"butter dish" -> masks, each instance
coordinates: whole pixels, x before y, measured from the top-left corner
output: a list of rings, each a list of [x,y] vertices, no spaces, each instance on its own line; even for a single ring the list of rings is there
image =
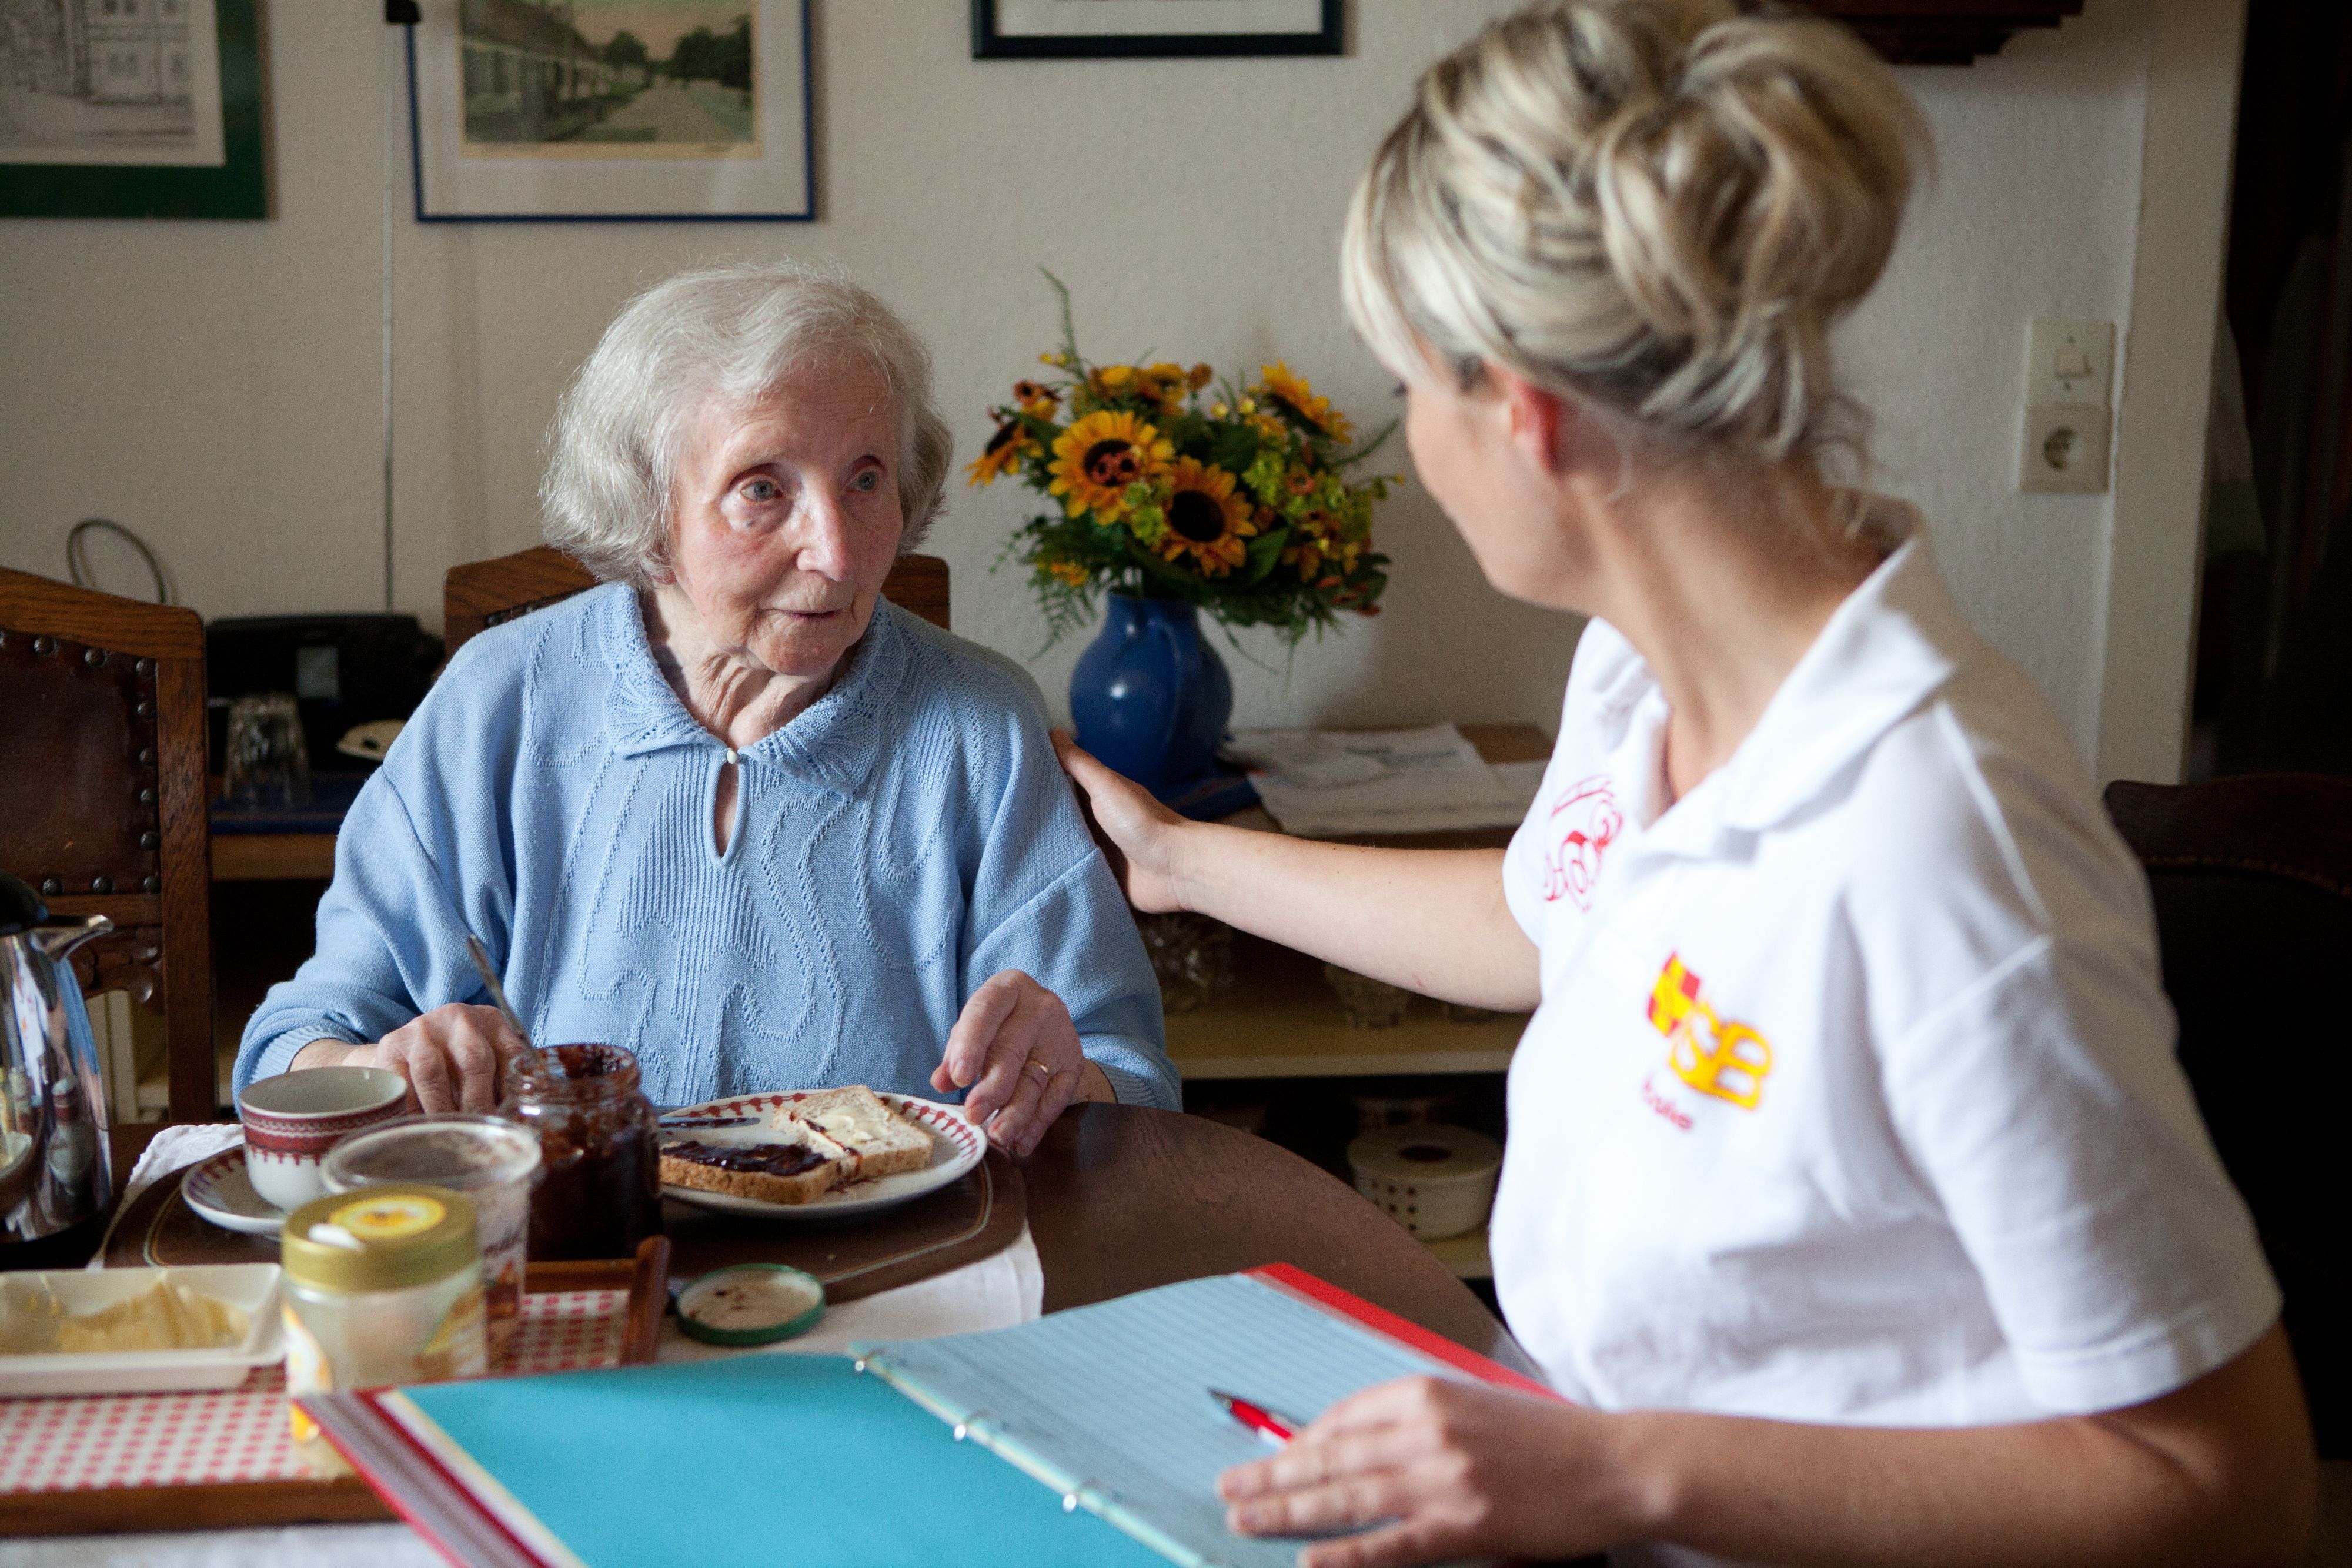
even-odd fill
[[[108,1393],[178,1391],[235,1387],[256,1367],[278,1363],[284,1356],[280,1270],[275,1263],[16,1272],[0,1275],[0,1397]],[[148,1292],[164,1279],[245,1314],[244,1335],[234,1343],[201,1349],[154,1349],[66,1353],[15,1347],[47,1343],[61,1309],[66,1320],[88,1318]]]

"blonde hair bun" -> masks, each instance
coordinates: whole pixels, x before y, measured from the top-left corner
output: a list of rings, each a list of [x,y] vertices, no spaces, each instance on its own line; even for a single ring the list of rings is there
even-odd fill
[[[1887,67],[1843,28],[1817,20],[1740,16],[1726,0],[1549,0],[1499,20],[1423,74],[1414,105],[1383,143],[1354,195],[1342,255],[1347,305],[1360,332],[1392,368],[1435,359],[1469,384],[1491,363],[1552,391],[1603,404],[1656,431],[1730,443],[1771,460],[1804,454],[1849,433],[1829,361],[1829,329],[1874,286],[1894,246],[1927,138],[1921,117]]]

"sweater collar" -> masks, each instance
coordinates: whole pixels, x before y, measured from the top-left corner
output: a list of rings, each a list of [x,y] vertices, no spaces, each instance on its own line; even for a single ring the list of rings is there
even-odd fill
[[[842,795],[854,795],[870,773],[880,745],[882,719],[907,679],[908,656],[897,607],[878,599],[867,632],[846,654],[845,666],[824,695],[779,729],[737,752],[746,761],[770,766]],[[695,720],[663,676],[651,651],[635,591],[625,584],[613,584],[601,591],[609,597],[600,608],[600,641],[612,658],[614,677],[608,703],[608,728],[617,752],[637,756],[674,747],[724,748],[724,744]]]

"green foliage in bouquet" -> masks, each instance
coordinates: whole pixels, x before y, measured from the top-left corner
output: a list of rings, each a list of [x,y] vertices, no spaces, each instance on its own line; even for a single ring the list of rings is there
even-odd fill
[[[1200,397],[1215,377],[1207,364],[1088,364],[1077,351],[1067,288],[1047,273],[1062,301],[1063,349],[1040,357],[1058,375],[1016,382],[1012,403],[990,410],[999,425],[982,455],[966,469],[973,486],[1013,475],[1054,504],[1018,530],[1006,553],[1029,570],[1053,643],[1087,623],[1101,591],[1192,602],[1230,626],[1271,626],[1290,643],[1336,624],[1340,611],[1377,614],[1388,559],[1370,550],[1372,508],[1401,477],[1346,478],[1387,439],[1394,424],[1351,450],[1351,423],[1282,362],[1263,366],[1254,384],[1222,382],[1205,408]]]

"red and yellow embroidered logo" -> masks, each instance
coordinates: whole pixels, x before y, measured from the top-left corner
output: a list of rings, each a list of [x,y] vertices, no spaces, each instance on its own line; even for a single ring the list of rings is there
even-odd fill
[[[1773,1058],[1769,1044],[1758,1031],[1744,1023],[1723,1020],[1701,996],[1701,980],[1674,955],[1670,955],[1646,1003],[1649,1021],[1670,1041],[1669,1066],[1691,1089],[1748,1109],[1756,1108]]]

